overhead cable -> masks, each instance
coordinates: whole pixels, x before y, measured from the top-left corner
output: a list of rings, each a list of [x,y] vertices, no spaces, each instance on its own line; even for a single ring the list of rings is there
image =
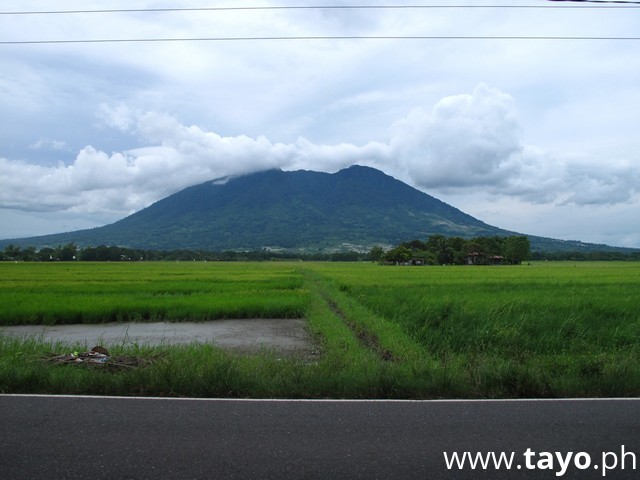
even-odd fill
[[[46,15],[69,14],[95,14],[118,13],[147,13],[180,12],[200,12],[204,11],[221,12],[225,11],[280,10],[392,10],[425,9],[548,9],[556,8],[571,9],[582,9],[586,8],[597,9],[640,8],[640,1],[573,0],[545,0],[548,2],[561,3],[559,2],[574,3],[573,5],[521,5],[513,4],[491,5],[479,5],[475,4],[459,5],[444,4],[432,5],[323,5],[291,6],[247,6],[225,7],[183,7],[149,8],[97,9],[55,10],[21,11],[0,11],[0,15]],[[588,3],[592,5],[576,5],[576,3],[583,4]]]
[[[0,45],[56,44],[125,43],[184,42],[233,42],[256,41],[319,41],[342,40],[471,40],[478,41],[482,40],[545,41],[639,41],[640,37],[574,36],[272,36],[270,37],[217,37],[151,38],[100,39],[37,40],[0,41]]]
[[[587,4],[605,4],[626,5],[634,5],[640,5],[640,1],[611,0],[548,0],[546,1],[553,2],[580,3]],[[579,7],[575,6],[578,8],[585,8],[583,7]],[[619,8],[614,6],[611,8]]]

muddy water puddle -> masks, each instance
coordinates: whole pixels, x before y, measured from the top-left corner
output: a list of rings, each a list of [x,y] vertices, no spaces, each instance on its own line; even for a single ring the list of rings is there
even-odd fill
[[[226,319],[204,322],[169,322],[135,323],[83,324],[48,326],[37,325],[0,327],[0,335],[25,338],[34,338],[48,342],[58,342],[70,345],[84,345],[90,348],[95,345],[175,345],[197,343],[210,343],[226,349],[242,351],[259,351],[265,349],[287,353],[307,355],[314,352],[314,346],[306,329],[306,321],[302,319]]]

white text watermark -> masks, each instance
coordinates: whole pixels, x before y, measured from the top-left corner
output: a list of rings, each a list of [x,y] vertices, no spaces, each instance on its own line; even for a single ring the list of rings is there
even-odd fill
[[[637,466],[637,457],[635,453],[627,450],[623,444],[617,451],[607,451],[593,457],[588,452],[561,452],[535,451],[528,447],[524,453],[508,452],[443,452],[446,468],[452,470],[549,470],[554,472],[556,477],[562,477],[569,471],[575,470],[577,471],[591,469],[600,471],[603,478],[613,471],[624,470],[635,470]]]

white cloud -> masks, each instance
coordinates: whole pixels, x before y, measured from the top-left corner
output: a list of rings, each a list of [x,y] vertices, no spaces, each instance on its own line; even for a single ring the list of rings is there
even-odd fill
[[[65,141],[48,139],[44,138],[40,138],[35,142],[29,145],[28,148],[34,150],[43,150],[64,151],[68,151],[68,147]]]
[[[115,128],[124,132],[129,131],[135,120],[135,115],[129,107],[122,103],[115,106],[111,106],[105,103],[101,103],[98,108],[96,115],[98,119],[105,123],[109,127]]]
[[[553,238],[582,241],[635,248],[640,247],[640,232],[632,219],[640,218],[640,194],[629,202],[612,205],[588,205],[545,203],[531,203],[519,197],[509,197],[506,202],[504,197],[479,192],[474,194],[463,193],[459,194],[444,194],[441,199],[484,221],[513,231]]]
[[[116,219],[140,209],[159,199],[188,186],[221,177],[274,168],[289,170],[303,169],[333,172],[353,164],[374,166],[438,196],[464,193],[482,198],[509,198],[521,204],[532,205],[579,206],[615,205],[639,201],[640,169],[628,160],[605,166],[586,156],[564,157],[524,143],[514,97],[480,83],[471,93],[442,98],[430,110],[419,106],[393,124],[390,141],[371,141],[363,145],[344,143],[332,145],[314,143],[302,137],[292,143],[273,142],[264,136],[223,136],[194,125],[186,126],[169,114],[150,111],[142,112],[123,104],[99,106],[98,116],[105,125],[138,138],[140,147],[110,154],[92,146],[82,148],[72,162],[48,166],[0,158],[0,208],[37,212],[54,211],[96,215]],[[502,226],[500,220],[484,217],[485,221]],[[469,213],[483,212],[481,208],[470,207]],[[52,144],[43,140],[36,148]]]
[[[640,192],[640,167],[631,165],[626,162],[617,164],[613,163],[606,166],[588,163],[576,163],[568,166],[566,174],[568,182],[571,186],[569,194],[562,204],[574,203],[580,205],[613,205],[630,201],[636,193]]]
[[[395,124],[393,128],[394,134],[391,144],[395,155],[402,162],[416,183],[426,188],[441,188],[489,185],[494,186],[504,184],[517,168],[512,158],[522,150],[519,128],[515,113],[515,102],[511,96],[481,84],[471,94],[446,97],[439,101],[430,112],[418,107],[405,118]]]
[[[441,100],[429,111],[417,107],[407,117],[394,124],[391,145],[391,160],[397,162],[415,184],[431,191],[451,192],[462,191],[483,191],[489,194],[521,199],[533,203],[592,205],[613,205],[630,201],[640,190],[640,167],[627,160],[604,165],[598,160],[584,156],[572,156],[548,152],[538,147],[525,144],[518,118],[515,100],[509,95],[481,83],[471,94],[446,97]]]

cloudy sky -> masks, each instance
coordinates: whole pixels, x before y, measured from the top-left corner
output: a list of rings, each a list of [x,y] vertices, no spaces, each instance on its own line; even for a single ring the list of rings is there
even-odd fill
[[[640,248],[640,40],[620,39],[640,33],[640,9],[628,5],[515,0],[507,1],[298,1],[107,0],[91,2],[90,9],[133,9],[237,7],[233,10],[14,14],[6,12],[81,10],[89,8],[83,0],[12,0],[0,8],[0,239],[76,230],[111,223],[185,187],[219,177],[272,168],[334,172],[353,164],[374,166],[490,224],[523,233]],[[373,6],[424,5],[432,8],[237,9],[247,7],[332,5],[338,7],[367,4]],[[190,41],[55,43],[51,40],[166,39],[211,39]],[[334,37],[402,37],[406,38],[338,38]],[[441,37],[495,37],[477,39]],[[557,37],[593,37],[588,40]]]

